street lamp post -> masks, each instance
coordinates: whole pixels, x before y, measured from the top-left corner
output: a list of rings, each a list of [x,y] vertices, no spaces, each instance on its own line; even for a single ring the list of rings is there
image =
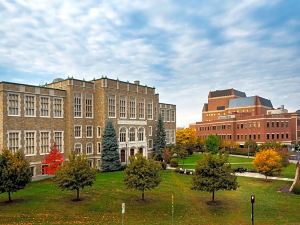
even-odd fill
[[[126,140],[125,146],[126,144],[126,148],[125,155],[126,159],[125,160],[126,164],[128,164],[128,145]]]
[[[254,225],[254,209],[255,197],[252,193],[251,198],[251,203],[252,207],[251,216],[252,225]]]

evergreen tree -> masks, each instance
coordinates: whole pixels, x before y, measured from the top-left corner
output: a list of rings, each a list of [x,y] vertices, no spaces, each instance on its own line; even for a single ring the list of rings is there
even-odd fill
[[[19,151],[15,152],[17,153],[12,153],[12,152],[8,150],[4,150],[2,154],[1,156],[0,154],[0,193],[8,192],[8,200],[12,202],[11,193],[12,193],[24,188],[27,184],[31,182],[31,178],[32,176],[30,168],[30,164],[25,159],[25,158],[24,154]]]
[[[220,138],[216,135],[208,135],[208,136],[205,141],[205,146],[207,151],[213,154],[215,154],[219,152],[220,145],[221,143]]]
[[[120,170],[121,166],[119,154],[119,150],[116,133],[112,123],[111,121],[108,121],[105,128],[104,134],[102,140],[102,155],[101,153],[102,158],[102,162],[101,167],[102,171],[113,171]]]
[[[77,195],[76,196],[76,201],[80,200],[80,196],[79,195],[80,189],[82,189],[87,186],[92,186],[96,178],[96,170],[90,167],[88,161],[87,157],[84,155],[77,155],[74,153],[69,156],[69,161],[64,162],[64,163],[56,172],[56,176],[54,179],[55,183],[56,181],[57,186],[63,190],[76,190]]]
[[[216,155],[212,154],[209,154],[204,156],[203,160],[198,161],[193,178],[193,182],[192,189],[195,190],[210,192],[212,193],[212,200],[214,203],[215,197],[215,192],[219,190],[236,190],[238,186],[236,179],[237,179],[235,175],[232,175],[232,170],[230,164],[227,163],[228,157],[220,154]]]
[[[155,137],[154,142],[154,158],[161,161],[162,159],[162,153],[166,146],[166,134],[163,122],[161,115],[160,114],[158,120],[157,124]]]
[[[161,167],[160,163],[155,161],[151,159],[148,160],[140,154],[136,154],[135,156],[130,157],[130,163],[123,173],[125,173],[124,178],[125,185],[129,188],[137,190],[142,192],[142,194],[141,199],[144,200],[144,192],[147,190],[152,189],[158,186],[161,181],[159,174]]]

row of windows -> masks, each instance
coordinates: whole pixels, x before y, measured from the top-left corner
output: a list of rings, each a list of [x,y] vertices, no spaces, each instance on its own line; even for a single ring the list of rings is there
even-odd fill
[[[175,122],[175,110],[163,109],[161,109],[160,112],[162,119],[165,122]]]
[[[176,131],[174,130],[165,130],[166,134],[166,144],[173,144],[175,143]]]
[[[52,98],[44,96],[39,96],[40,105],[39,107],[40,117],[50,117],[50,113],[51,109],[50,104],[52,99],[52,107],[53,117],[56,118],[62,118],[63,116],[63,99],[61,98]],[[8,93],[7,99],[8,111],[8,115],[11,116],[20,116],[21,114],[21,101],[20,94],[14,93]],[[36,116],[37,106],[37,96],[33,95],[24,95],[23,103],[24,107],[24,112],[25,116],[30,117],[34,117]]]
[[[252,109],[243,109],[239,110],[230,110],[229,109],[228,114],[233,113],[242,113],[249,112],[253,112],[256,110]],[[226,115],[225,111],[224,113],[207,113],[206,116],[219,116]],[[224,110],[224,108],[223,108],[224,106],[219,106],[218,105],[217,110]],[[218,108],[219,107],[221,108]]]
[[[246,134],[242,135],[238,135],[236,136],[237,140],[261,140],[261,134]],[[289,134],[287,133],[280,133],[282,134],[276,133],[278,134],[266,134],[266,138],[267,140],[282,139],[287,139],[289,138]],[[230,140],[232,139],[232,135],[217,135],[222,139],[226,139]],[[207,136],[201,136],[201,138],[207,138]]]
[[[147,102],[149,103],[145,104],[145,99],[142,99],[137,102],[135,97],[129,97],[129,105],[128,103],[129,110],[127,111],[127,97],[124,96],[119,98],[119,117],[124,119],[128,117],[129,116],[130,119],[137,119],[135,118],[153,120],[153,103],[151,102]],[[116,117],[116,97],[117,96],[113,95],[108,97],[108,115],[111,119]],[[156,114],[156,106],[155,109],[155,113],[154,117]],[[127,112],[128,112],[129,115],[127,115]],[[144,109],[147,108],[146,110]]]
[[[119,131],[119,141],[122,143],[129,141],[129,142],[133,142],[137,140],[138,141],[144,141],[145,139],[145,129],[142,127],[141,127],[137,129],[134,127],[129,128],[129,130],[126,129],[128,128],[122,127]],[[152,136],[152,128],[153,127],[149,126],[149,136]]]
[[[82,125],[75,125],[74,128],[74,137],[77,138],[83,138],[83,132]],[[93,138],[93,126],[91,125],[87,125],[86,128],[86,138]],[[99,125],[97,128],[97,138],[100,138],[101,136],[101,128]]]
[[[273,122],[267,121],[267,128],[273,127],[271,128],[278,127],[276,128],[281,127],[283,128],[283,127],[287,128],[288,126],[288,121],[271,121]]]
[[[81,154],[92,155],[94,152],[94,148],[93,143],[87,143],[85,147],[85,152],[82,150],[84,149],[82,144],[80,143],[75,143],[74,146],[74,152],[77,154]],[[101,154],[101,142],[97,142],[97,146],[96,144],[97,150],[97,154]]]
[[[74,117],[77,118],[82,118],[83,116],[83,100],[85,103],[85,117],[88,118],[93,118],[93,94],[88,94],[90,93],[85,94],[85,98],[83,99],[82,93],[74,93]]]
[[[283,134],[285,133],[278,134],[280,133],[275,134],[274,133],[270,134],[266,134],[266,137],[268,140],[273,139],[271,140],[276,139],[287,139],[289,138],[289,134],[287,133]]]
[[[37,147],[39,146],[40,150],[40,154],[46,154],[50,152],[51,135],[51,131],[40,131],[38,137],[37,136],[37,132],[35,131],[24,131],[24,137],[23,135],[24,143],[24,154],[28,156],[31,155],[36,155],[37,153]],[[8,149],[9,149],[14,152],[18,151],[22,146],[21,143],[21,131],[8,131]],[[56,144],[60,152],[63,152],[63,131],[54,131],[52,135],[53,135],[53,140]]]

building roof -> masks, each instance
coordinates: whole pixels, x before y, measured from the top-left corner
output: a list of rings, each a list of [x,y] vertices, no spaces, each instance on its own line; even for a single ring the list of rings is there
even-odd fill
[[[224,89],[226,90],[222,90],[210,91],[209,94],[209,98],[219,97],[228,96],[234,95],[240,97],[246,97],[246,94],[243,92],[233,89]]]
[[[204,112],[208,111],[208,103],[204,103],[202,111]]]
[[[297,110],[296,113],[300,115],[300,110]]]
[[[229,101],[229,108],[232,108],[243,107],[256,105],[256,98],[258,98],[260,105],[265,106],[271,108],[273,108],[273,106],[270,100],[268,99],[263,98],[258,96],[249,96],[251,97],[246,97],[231,99]]]

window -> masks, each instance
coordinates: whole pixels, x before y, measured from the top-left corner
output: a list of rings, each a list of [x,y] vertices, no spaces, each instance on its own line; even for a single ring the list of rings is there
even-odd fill
[[[18,94],[14,94],[10,93],[8,95],[8,115],[11,116],[19,116],[20,114],[20,102],[19,98],[20,98]]]
[[[53,117],[56,118],[62,118],[63,116],[63,99],[59,98],[54,98],[53,101]]]
[[[175,122],[175,110],[171,110],[171,122]]]
[[[12,150],[10,151],[15,152],[19,150],[21,146],[20,145],[20,132],[18,131],[14,131],[12,132],[8,132],[8,146],[9,150]]]
[[[279,127],[279,121],[276,122],[276,127]]]
[[[135,128],[133,127],[129,129],[129,141],[135,141]]]
[[[126,98],[125,97],[121,97],[120,100],[120,118],[126,118]]]
[[[270,135],[268,134],[266,135],[268,140],[270,139]]]
[[[144,141],[144,128],[139,128],[138,131],[138,141]]]
[[[166,110],[166,121],[169,122],[170,120],[170,110]]]
[[[285,122],[285,127],[288,127],[288,121]]]
[[[93,95],[91,94],[86,94],[85,104],[86,112],[86,118],[93,118]]]
[[[100,154],[101,154],[101,142],[97,142],[97,153]]]
[[[25,95],[25,116],[34,117],[35,115],[35,96]]]
[[[287,132],[286,134],[286,139],[290,138],[289,137],[289,134]]]
[[[165,121],[165,110],[163,109],[162,108],[160,113],[162,118],[162,121]]]
[[[272,129],[274,126],[274,122],[271,122]]]
[[[41,131],[40,134],[40,154],[46,154],[50,152],[50,132],[48,131]]]
[[[87,126],[86,127],[86,137],[88,138],[92,138],[93,136],[93,126],[89,125]]]
[[[93,147],[92,143],[87,143],[86,148],[86,154],[89,155],[93,154]]]
[[[138,104],[138,111],[139,117],[140,119],[144,119],[145,117],[145,112],[144,105],[145,107],[144,100],[141,100]]]
[[[81,154],[82,152],[82,144],[80,143],[75,143],[74,148],[75,155],[76,154]]]
[[[120,142],[126,142],[126,129],[127,128],[123,127],[120,129],[119,138]]]
[[[277,134],[276,138],[279,139],[279,134]]]
[[[260,139],[260,134],[258,134],[258,139]]]
[[[124,164],[125,160],[125,151],[123,148],[120,153],[121,153],[121,162],[123,162]]]
[[[176,133],[175,135],[175,130],[170,130],[170,143],[173,143],[171,144],[175,143],[175,139]],[[231,136],[230,134],[230,138],[231,140]]]
[[[274,139],[274,134],[272,134],[272,139]]]
[[[149,126],[149,136],[152,136],[152,126]]]
[[[97,138],[101,138],[101,127],[99,126],[97,126]]]
[[[94,160],[90,159],[88,161],[90,167],[92,168],[93,166],[93,161]]]
[[[153,141],[154,140],[150,139],[148,141],[148,148],[151,149],[153,148]]]
[[[116,105],[115,96],[109,96],[108,99],[108,116],[110,117],[114,117],[112,118],[116,117]]]
[[[131,97],[129,103],[129,116],[131,119],[135,119],[136,117],[136,102],[135,98]]]
[[[41,97],[40,100],[40,116],[43,117],[49,117],[50,115],[49,116],[50,101],[49,97]]]
[[[283,140],[284,138],[284,134],[282,132],[281,137]]]
[[[55,131],[54,134],[54,141],[57,146],[58,150],[62,153],[63,153],[63,146],[64,148],[63,143],[63,131]]]
[[[267,123],[267,128],[271,127],[270,126],[270,123],[268,121]]]
[[[74,137],[77,138],[81,138],[82,136],[82,126],[80,125],[75,125],[74,128]]]
[[[130,156],[134,156],[135,154],[134,155],[135,151],[134,148],[131,148],[130,151]]]
[[[147,104],[147,117],[149,120],[153,120],[153,103],[151,102]]]
[[[32,176],[35,176],[36,172],[34,171],[36,171],[36,167],[34,166],[30,166],[30,172]]]
[[[81,93],[74,93],[74,117],[78,118],[82,117],[82,100]]]
[[[35,151],[36,137],[35,139],[36,134],[35,131],[25,131],[25,155],[35,155]]]

